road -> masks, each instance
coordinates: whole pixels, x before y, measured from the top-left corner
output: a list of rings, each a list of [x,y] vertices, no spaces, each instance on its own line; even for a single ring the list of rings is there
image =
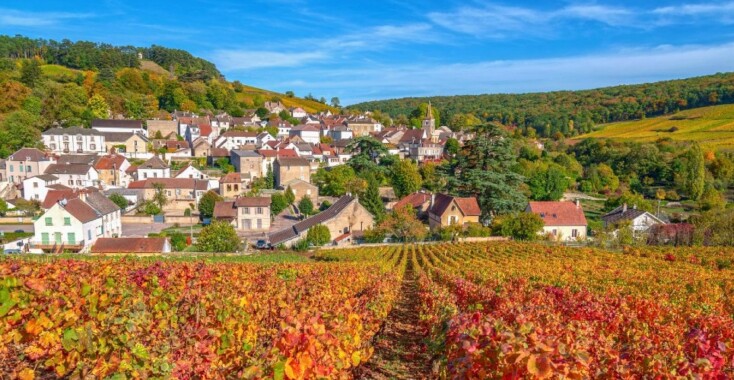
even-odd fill
[[[122,223],[122,237],[147,237],[151,233],[158,233],[162,230],[169,227],[173,226],[172,224],[164,223],[143,224],[127,223]]]
[[[7,232],[13,232],[17,230],[22,230],[26,232],[34,232],[34,226],[31,224],[0,224],[0,231]]]

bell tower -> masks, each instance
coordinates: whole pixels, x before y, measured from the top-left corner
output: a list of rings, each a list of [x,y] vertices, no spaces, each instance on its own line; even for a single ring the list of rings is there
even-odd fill
[[[432,108],[430,100],[428,104],[426,118],[423,119],[422,124],[422,128],[425,132],[426,138],[430,139],[433,134],[435,130],[435,121],[434,117],[432,113]]]

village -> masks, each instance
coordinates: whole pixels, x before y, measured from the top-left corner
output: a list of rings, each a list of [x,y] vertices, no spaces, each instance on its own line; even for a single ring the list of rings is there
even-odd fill
[[[454,132],[444,126],[437,126],[429,105],[421,128],[385,127],[367,113],[356,115],[336,115],[329,112],[310,114],[299,107],[286,108],[281,102],[266,102],[265,107],[271,115],[286,113],[301,123],[295,125],[281,118],[260,119],[253,111],[244,117],[233,117],[226,114],[206,115],[177,111],[170,114],[172,120],[95,119],[89,127],[50,128],[41,134],[45,149],[22,148],[0,162],[0,193],[9,206],[3,230],[29,236],[5,244],[5,249],[15,252],[147,253],[172,251],[171,241],[164,237],[148,237],[165,229],[177,228],[187,235],[187,244],[191,245],[201,227],[215,221],[228,221],[242,240],[244,248],[289,248],[302,241],[313,226],[322,225],[329,229],[328,245],[340,246],[364,243],[364,233],[375,227],[375,218],[358,200],[357,194],[346,193],[338,197],[321,194],[311,178],[318,169],[329,170],[348,163],[356,152],[353,140],[368,136],[381,143],[390,155],[421,165],[442,160],[446,154],[446,143],[451,139],[462,144],[473,137],[471,132]],[[429,230],[481,224],[481,211],[477,199],[421,190],[398,199],[391,187],[380,187],[380,198],[385,212],[409,206]],[[559,241],[578,242],[587,239],[587,222],[581,205],[576,201],[529,201],[526,211],[540,216],[544,224],[541,233]],[[637,230],[664,222],[651,214],[625,207],[606,216],[612,223],[627,218]],[[295,198],[283,211],[271,208],[272,195],[285,193]],[[198,208],[207,192],[216,194],[216,203],[208,216]],[[305,197],[317,212],[303,212],[297,207]],[[271,186],[261,186],[267,177]]]

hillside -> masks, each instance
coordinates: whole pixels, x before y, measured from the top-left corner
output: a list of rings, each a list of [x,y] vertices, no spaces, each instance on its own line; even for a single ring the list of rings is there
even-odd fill
[[[408,116],[423,103],[431,102],[440,111],[441,120],[453,128],[463,114],[471,114],[486,122],[493,121],[526,129],[534,129],[538,136],[550,137],[559,133],[565,136],[572,136],[592,132],[596,125],[664,115],[683,110],[713,105],[734,103],[734,72],[699,77],[644,84],[609,87],[590,90],[519,94],[495,94],[394,99],[369,102],[352,105],[351,109],[383,112],[395,117],[402,115]]]
[[[695,141],[702,145],[717,149],[734,150],[734,105],[719,105],[683,111],[671,115],[633,121],[601,125],[599,130],[588,134],[580,135],[578,139],[589,138],[606,138],[627,141],[654,141],[665,138],[683,141]]]
[[[157,46],[142,48],[127,46],[120,47],[83,41],[73,42],[69,41],[35,40],[19,36],[0,36],[0,109],[0,140],[6,142],[0,148],[0,157],[4,157],[19,147],[36,145],[40,139],[40,133],[54,125],[68,126],[87,125],[95,118],[120,117],[139,119],[170,117],[167,112],[182,110],[204,113],[224,111],[233,116],[240,116],[262,107],[265,102],[281,100],[287,107],[301,107],[310,113],[333,109],[326,104],[244,85],[238,81],[228,82],[212,63],[194,56],[185,51]]]

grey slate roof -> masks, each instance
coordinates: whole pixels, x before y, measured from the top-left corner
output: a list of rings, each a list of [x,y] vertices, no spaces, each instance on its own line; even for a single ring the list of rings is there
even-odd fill
[[[74,154],[72,155],[63,155],[58,158],[57,163],[60,164],[73,164],[88,165],[92,165],[98,160],[98,156],[94,154]]]
[[[113,202],[100,192],[96,191],[88,194],[85,201],[101,215],[106,215],[121,209]]]
[[[94,119],[91,123],[92,128],[98,127],[109,128],[142,128],[143,122],[142,120],[125,120],[103,119]]]
[[[355,199],[355,198],[349,195],[344,195],[326,210],[314,216],[297,223],[291,227],[283,230],[272,233],[269,235],[270,243],[274,245],[280,244],[295,238],[315,225],[324,223],[337,216],[349,206]]]
[[[86,175],[92,167],[86,164],[81,164],[72,163],[68,164],[51,164],[46,170],[44,174],[48,174],[57,175],[61,174],[82,175]]]
[[[79,127],[78,125],[73,127],[64,128],[60,127],[52,128],[42,132],[42,135],[58,136],[65,135],[75,135],[96,136],[100,136],[102,133],[94,129]]]

